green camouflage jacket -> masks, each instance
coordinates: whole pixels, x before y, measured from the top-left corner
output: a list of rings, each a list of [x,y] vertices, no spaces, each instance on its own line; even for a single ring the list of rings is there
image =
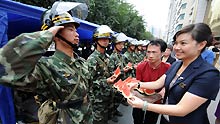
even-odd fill
[[[112,97],[112,87],[107,82],[107,78],[111,77],[108,65],[109,61],[108,56],[107,54],[103,54],[96,50],[88,57],[87,61],[89,67],[89,71],[91,75],[91,79],[90,77],[91,82],[90,82],[92,86],[91,91],[90,97],[92,100],[93,107],[94,113],[94,117],[95,115],[94,121],[101,121],[106,120],[108,112],[109,104],[111,103]]]
[[[114,52],[110,55],[109,60],[109,66],[111,74],[112,75],[116,69],[118,67],[119,67],[121,71],[121,75],[119,77],[124,80],[125,79],[125,75],[123,74],[125,74],[123,70],[123,69],[126,65],[125,61],[125,57],[123,56],[124,55],[116,52]]]
[[[8,44],[0,50],[0,83],[6,85],[10,86],[14,88],[28,92],[34,92],[38,94],[40,98],[46,100],[51,99],[57,103],[62,103],[66,98],[71,93],[78,82],[79,78],[79,84],[74,93],[70,99],[72,101],[80,99],[84,101],[80,103],[82,104],[71,105],[71,108],[67,108],[61,109],[67,113],[68,118],[59,118],[59,123],[82,124],[92,124],[91,108],[88,100],[86,100],[86,96],[88,92],[88,68],[84,60],[78,57],[72,59],[61,51],[56,51],[54,55],[48,58],[42,56],[46,51],[46,50],[52,42],[53,35],[48,31],[40,31],[42,32],[26,33],[22,34],[14,39],[10,40]]]
[[[136,59],[136,63],[137,63],[141,62],[144,58],[144,56],[142,52],[140,51],[139,51],[135,53],[137,58]]]
[[[136,56],[134,52],[132,52],[126,51],[124,54],[125,59],[125,63],[128,64],[130,61],[134,67],[134,64],[136,64]],[[131,77],[135,77],[135,71],[133,67],[133,70],[130,71],[126,73],[126,77],[131,76]]]
[[[133,64],[135,64],[134,52],[125,51],[127,52],[124,53],[125,59],[125,61],[126,63],[131,62]]]

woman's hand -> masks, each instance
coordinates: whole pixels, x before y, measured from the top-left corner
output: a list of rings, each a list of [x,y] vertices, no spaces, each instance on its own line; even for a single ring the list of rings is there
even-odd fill
[[[142,108],[144,103],[144,101],[139,98],[135,96],[130,97],[132,98],[127,99],[127,101],[132,107],[137,108]]]

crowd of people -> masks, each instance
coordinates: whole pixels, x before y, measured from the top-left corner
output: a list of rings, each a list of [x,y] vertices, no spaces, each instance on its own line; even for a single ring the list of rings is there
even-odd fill
[[[163,114],[159,123],[164,124],[174,123],[177,124],[208,124],[207,108],[212,100],[215,100],[219,90],[220,72],[214,65],[218,65],[219,61],[219,42],[214,39],[210,27],[203,23],[191,24],[183,28],[174,35],[173,41],[173,45],[167,43],[161,39],[155,39],[148,42],[139,42],[134,39],[130,39],[123,33],[114,33],[110,27],[106,25],[101,25],[94,31],[92,40],[94,47],[93,51],[90,45],[86,46],[87,52],[83,49],[78,53],[79,35],[76,30],[80,25],[69,12],[65,11],[61,12],[57,12],[55,8],[59,2],[56,2],[51,9],[46,11],[42,17],[42,31],[22,34],[11,40],[0,49],[0,84],[11,87],[15,90],[17,94],[31,94],[31,98],[37,109],[33,112],[34,120],[41,124],[107,124],[109,120],[117,122],[117,116],[123,116],[123,114],[117,109],[122,102],[126,102],[133,107],[132,115],[135,124],[156,124],[159,114]],[[132,82],[127,84],[133,96],[125,99],[122,94],[113,86],[119,79],[124,80],[129,77],[135,78],[140,82]],[[44,56],[48,48],[53,43],[55,43],[55,51],[53,55],[49,56]],[[220,108],[218,107],[215,114],[217,118],[215,123],[219,124],[220,114]],[[16,123],[7,121],[5,116],[0,117],[1,124]],[[148,89],[154,92],[150,95],[140,91]],[[115,76],[115,70],[120,67],[120,76]],[[109,45],[110,43],[114,49],[110,52]],[[213,51],[207,47],[214,46]],[[26,104],[26,108],[34,104]],[[26,118],[21,118],[24,123]],[[212,59],[206,59],[211,55]],[[4,93],[0,91],[0,96]],[[5,113],[0,111],[0,115]]]

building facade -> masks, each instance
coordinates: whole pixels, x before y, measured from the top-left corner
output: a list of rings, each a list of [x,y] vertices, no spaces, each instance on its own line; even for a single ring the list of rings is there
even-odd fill
[[[207,23],[211,28],[214,33],[215,37],[216,35],[220,36],[220,10],[219,12],[220,4],[220,0],[170,0],[170,6],[169,10],[167,23],[166,28],[165,38],[169,44],[170,43],[171,43],[173,39],[172,39],[175,33],[183,27],[189,24],[197,23],[202,22]]]

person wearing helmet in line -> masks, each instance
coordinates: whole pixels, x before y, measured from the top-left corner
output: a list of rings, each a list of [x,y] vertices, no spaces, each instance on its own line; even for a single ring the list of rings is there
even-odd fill
[[[149,42],[151,42],[147,40],[143,40],[142,50],[141,54],[142,52],[142,61],[146,61],[147,57],[146,52],[147,52],[147,48]]]
[[[135,52],[135,56],[136,60],[135,58],[136,62],[137,63],[138,63],[142,61],[143,60],[142,51],[142,47],[143,43],[140,39],[140,41],[136,40],[136,47]]]
[[[124,54],[125,59],[125,63],[128,64],[129,62],[132,63],[133,66],[131,67],[137,66],[134,64],[136,64],[134,56],[135,48],[135,40],[131,39],[133,40],[128,41],[127,45],[126,43],[127,50]],[[131,70],[130,70],[126,73],[126,77],[132,76],[130,77],[135,77],[135,70],[133,69]]]
[[[110,55],[109,62],[110,72],[113,74],[117,67],[119,67],[121,71],[121,73],[119,77],[116,79],[120,79],[121,78],[122,80],[126,79],[126,77],[125,73],[129,71],[127,70],[130,70],[130,68],[126,67],[125,59],[122,53],[122,51],[124,47],[125,41],[126,43],[128,39],[127,36],[123,33],[119,33],[114,36],[115,37],[112,43],[113,43],[114,49],[113,53]],[[118,106],[119,106],[123,99],[123,98],[122,94],[118,91],[116,90],[118,89],[113,89],[113,103],[112,118],[113,116],[112,121],[118,122],[118,118],[115,116],[123,116],[121,112],[117,110]]]
[[[88,91],[88,69],[84,60],[76,55],[73,50],[79,41],[79,35],[76,30],[79,25],[70,14],[64,11],[60,12],[54,11],[57,6],[65,4],[69,5],[74,2],[55,2],[50,10],[43,14],[43,22],[42,31],[31,33],[25,33],[9,41],[9,43],[0,50],[0,83],[6,85],[11,86],[17,89],[27,92],[34,92],[38,94],[39,102],[42,103],[38,111],[39,123],[42,124],[92,124],[93,122],[92,109],[87,95]],[[53,40],[56,47],[54,55],[49,57],[42,57]]]
[[[96,48],[94,52],[89,56],[87,60],[89,68],[89,71],[91,75],[90,80],[93,82],[90,82],[92,86],[91,90],[90,95],[92,102],[93,109],[94,115],[94,124],[106,124],[108,121],[110,117],[110,109],[108,108],[112,108],[112,88],[111,84],[115,82],[116,77],[114,75],[110,76],[109,66],[108,68],[109,60],[108,56],[106,53],[106,48],[108,47],[109,43],[112,38],[112,35],[113,31],[106,25],[101,25],[101,26],[97,28],[94,32],[93,36],[93,40]]]

